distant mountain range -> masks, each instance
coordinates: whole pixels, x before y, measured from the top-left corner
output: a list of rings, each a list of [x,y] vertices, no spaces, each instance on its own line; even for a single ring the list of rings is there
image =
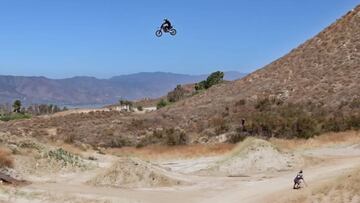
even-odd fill
[[[44,77],[3,76],[0,76],[0,103],[10,103],[19,98],[24,104],[39,103],[50,103],[63,105],[64,104],[69,105],[110,104],[116,102],[120,99],[131,99],[154,98],[162,96],[174,88],[179,84],[183,84],[194,83],[205,79],[208,75],[192,75],[158,72],[145,72],[133,74],[117,76],[107,79],[100,79],[93,77],[76,77],[64,79],[51,79]],[[246,75],[235,71],[225,72],[225,80],[233,80],[241,78]]]

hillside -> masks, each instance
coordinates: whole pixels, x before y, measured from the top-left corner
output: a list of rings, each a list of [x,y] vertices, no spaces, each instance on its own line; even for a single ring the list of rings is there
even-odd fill
[[[166,110],[167,113],[173,115],[184,112],[191,112],[191,116],[198,114],[200,118],[206,114],[216,113],[223,110],[225,106],[233,106],[237,101],[244,100],[248,102],[255,102],[260,99],[265,98],[275,98],[287,102],[304,104],[308,102],[330,108],[360,98],[360,5],[336,22],[286,55],[242,79],[226,84],[217,86],[212,88],[204,94],[198,95],[185,101],[187,111],[184,111],[184,107],[182,103],[177,104]]]
[[[252,99],[271,96],[277,97],[290,102],[304,102],[309,101],[316,102],[320,102],[325,105],[334,106],[339,104],[343,101],[347,101],[360,96],[360,5],[346,15],[311,39],[306,42],[283,57],[277,60],[242,79],[227,85],[215,87],[206,93],[206,97],[202,96],[194,97],[190,103],[194,101],[200,105],[206,103],[206,100],[210,99],[228,98],[225,100]],[[217,102],[211,102],[212,105]]]
[[[157,72],[152,73],[140,73],[113,77],[109,79],[99,79],[92,77],[76,77],[65,79],[52,79],[41,77],[0,76],[0,104],[8,102],[11,103],[16,99],[20,99],[25,103],[49,103],[79,105],[108,104],[117,102],[121,98],[131,99],[156,98],[165,94],[172,89],[178,84],[185,84],[197,82],[207,77],[207,75],[190,75],[169,73]],[[237,72],[226,72],[226,79],[231,80],[240,78],[245,75]]]
[[[242,79],[230,83],[216,86],[203,93],[176,104],[157,113],[168,119],[177,120],[182,129],[186,129],[199,139],[203,138],[207,141],[217,135],[228,132],[236,132],[241,126],[242,119],[246,119],[246,131],[239,134],[250,135],[292,137],[296,136],[303,137],[308,137],[323,131],[338,131],[360,127],[360,11],[360,5],[324,30],[289,53],[277,60]]]

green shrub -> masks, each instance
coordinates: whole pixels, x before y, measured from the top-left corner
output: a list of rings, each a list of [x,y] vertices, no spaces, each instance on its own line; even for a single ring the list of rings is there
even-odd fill
[[[353,99],[350,104],[350,106],[349,104],[350,108],[355,109],[360,109],[360,99],[358,98],[354,99]]]
[[[349,117],[348,117],[346,121],[349,128],[356,130],[360,130],[360,115],[353,115]]]
[[[208,76],[207,79],[195,84],[195,90],[198,91],[210,88],[211,87],[214,85],[218,84],[222,82],[224,77],[224,73],[220,71],[216,71]]]
[[[168,105],[168,102],[166,100],[162,99],[157,103],[157,109],[163,108],[164,107]]]
[[[253,104],[256,111],[249,115],[247,119],[248,123],[245,127],[246,130],[253,135],[259,135],[267,137],[283,137],[290,138],[294,137],[303,138],[309,138],[321,132],[320,125],[321,124],[320,119],[315,119],[313,115],[307,111],[306,107],[301,105],[297,105],[289,103],[288,104],[284,104],[275,99],[262,99]]]
[[[34,149],[38,151],[39,152],[43,151],[45,148],[44,146],[38,143],[31,140],[23,140],[25,141],[21,141],[19,144],[19,147],[22,148]]]
[[[20,119],[27,119],[31,118],[31,115],[27,114],[17,113],[10,113],[12,114],[8,114],[0,115],[0,120],[3,121],[19,120]]]
[[[69,166],[67,165],[78,167],[85,167],[85,165],[81,159],[81,158],[75,155],[74,155],[67,151],[61,148],[58,149],[49,151],[47,155],[50,159],[53,159],[57,161],[62,163],[65,166]]]
[[[204,90],[206,85],[206,81],[202,81],[200,82],[195,84],[195,90],[198,91]]]
[[[309,117],[301,117],[297,119],[294,124],[295,130],[294,128],[295,135],[293,136],[300,138],[305,138],[307,139],[312,137],[318,133],[317,128],[317,122],[313,119]]]
[[[255,102],[253,111],[240,117],[246,117],[247,122],[245,126],[246,132],[250,135],[256,135],[268,137],[296,138],[309,138],[318,134],[332,131],[335,132],[344,131],[352,129],[360,129],[360,117],[357,110],[359,108],[356,100],[349,102],[344,102],[337,108],[320,106],[312,103],[297,104],[280,102],[276,99],[263,98]]]
[[[20,113],[21,108],[22,104],[20,100],[15,100],[12,106],[13,108],[13,112],[18,113]]]
[[[217,71],[213,73],[209,76],[208,77],[205,84],[205,88],[207,89],[214,85],[218,84],[222,82],[224,77],[224,73],[220,71]]]

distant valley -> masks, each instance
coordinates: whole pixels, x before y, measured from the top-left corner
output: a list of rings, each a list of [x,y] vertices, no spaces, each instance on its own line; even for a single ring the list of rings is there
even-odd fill
[[[110,104],[116,102],[120,99],[131,99],[154,98],[162,96],[179,84],[185,84],[194,83],[205,79],[208,75],[192,75],[158,72],[146,72],[127,75],[116,76],[109,79],[100,79],[93,77],[76,77],[64,79],[51,79],[44,77],[3,76],[0,76],[0,103],[10,103],[19,98],[24,104],[39,103],[51,103],[63,105],[89,105]],[[245,74],[234,71],[225,72],[225,80],[233,80],[242,78]]]

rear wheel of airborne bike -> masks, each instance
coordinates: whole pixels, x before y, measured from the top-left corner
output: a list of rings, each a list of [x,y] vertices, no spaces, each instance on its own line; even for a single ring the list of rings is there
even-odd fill
[[[162,31],[161,30],[157,30],[155,34],[156,34],[157,37],[161,37],[162,35]]]
[[[170,29],[169,33],[173,36],[175,36],[177,33],[176,29],[172,28],[173,29]]]

